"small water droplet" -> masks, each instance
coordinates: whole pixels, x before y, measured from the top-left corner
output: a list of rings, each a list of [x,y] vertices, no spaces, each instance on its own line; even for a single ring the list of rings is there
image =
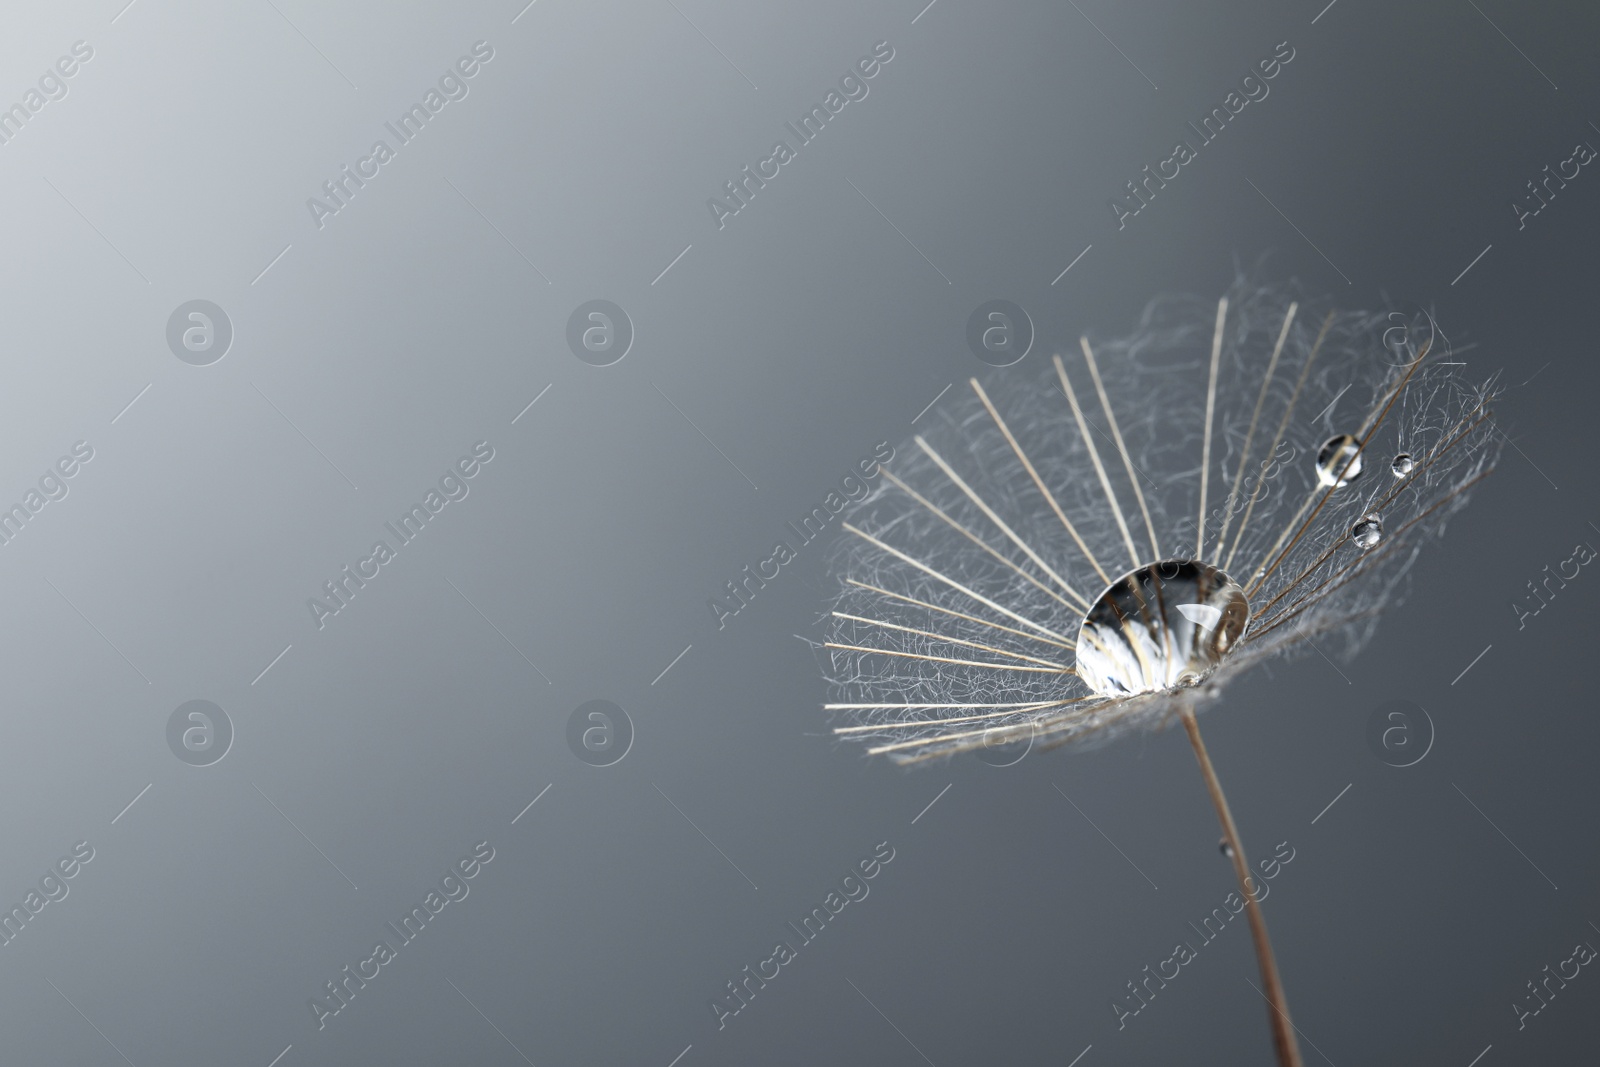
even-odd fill
[[[1415,466],[1414,458],[1408,453],[1399,453],[1394,458],[1391,465],[1391,470],[1395,478],[1403,478],[1413,470]]]
[[[1316,464],[1318,480],[1325,486],[1345,486],[1356,480],[1362,472],[1364,460],[1361,454],[1361,445],[1358,439],[1348,434],[1340,434],[1329,438],[1319,449]]]
[[[1219,839],[1219,849],[1222,855],[1231,859],[1234,854],[1233,850],[1226,838]]]
[[[1355,544],[1363,550],[1371,549],[1381,541],[1382,535],[1382,524],[1380,519],[1373,515],[1368,515],[1356,522],[1351,530],[1351,537]]]

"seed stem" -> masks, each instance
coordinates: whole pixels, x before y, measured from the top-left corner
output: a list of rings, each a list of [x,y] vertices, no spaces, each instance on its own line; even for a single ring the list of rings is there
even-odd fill
[[[1246,855],[1225,796],[1199,731],[1192,704],[1186,704],[1181,708],[1180,715],[1204,777],[1227,843],[1231,846],[1231,860],[1243,895],[1261,975],[1270,1011],[1269,1015],[1279,1067],[1303,1067],[1266,925],[1259,904],[1251,894],[1247,884],[1249,876]]]

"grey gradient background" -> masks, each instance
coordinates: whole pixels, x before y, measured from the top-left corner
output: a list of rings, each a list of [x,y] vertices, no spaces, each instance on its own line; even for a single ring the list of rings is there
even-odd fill
[[[985,3],[470,2],[76,0],[8,7],[0,23],[0,101],[15,101],[78,39],[95,55],[0,153],[1,497],[9,505],[80,438],[96,456],[0,555],[5,712],[0,718],[0,900],[10,907],[78,840],[96,856],[0,955],[0,1061],[9,1064],[839,1064],[1267,1064],[1271,1048],[1246,931],[1228,932],[1120,1033],[1108,1004],[1233,886],[1193,756],[1177,732],[996,768],[972,759],[906,774],[827,738],[813,636],[828,589],[815,544],[719,633],[704,603],[882,440],[901,441],[939,390],[985,369],[964,346],[966,315],[996,296],[1026,307],[1039,331],[1030,365],[1084,330],[1120,331],[1156,292],[1220,293],[1241,262],[1358,306],[1432,307],[1477,378],[1505,369],[1500,415],[1517,447],[1416,570],[1411,595],[1353,664],[1298,659],[1238,685],[1204,725],[1248,845],[1297,849],[1265,904],[1308,1064],[1567,1064],[1595,1058],[1600,980],[1586,972],[1519,1033],[1511,1005],[1526,981],[1600,933],[1594,648],[1600,581],[1586,570],[1520,632],[1511,603],[1579,541],[1597,542],[1594,337],[1600,178],[1590,167],[1520,232],[1508,203],[1579,140],[1600,141],[1596,13],[1577,3],[1425,2]],[[319,632],[305,602],[480,439],[497,455],[400,557]],[[881,39],[896,50],[870,87],[720,232],[704,204]],[[1119,233],[1105,202],[1285,39],[1297,56],[1225,133]],[[321,1032],[306,1002],[481,839],[496,858]],[[880,840],[897,851],[870,888],[720,1032],[707,1005]],[[304,204],[479,39],[495,58],[320,231]],[[1427,708],[1438,739],[1417,767],[1386,767],[1364,742],[1371,710],[1397,697]],[[637,334],[624,361],[595,369],[566,349],[567,315],[593,297],[624,306]],[[596,769],[568,750],[567,716],[595,697],[626,708],[637,736],[622,762]],[[223,306],[236,336],[221,362],[193,368],[166,349],[167,315],[193,297]],[[188,767],[166,747],[167,716],[191,698],[224,707],[237,735],[221,763]]]

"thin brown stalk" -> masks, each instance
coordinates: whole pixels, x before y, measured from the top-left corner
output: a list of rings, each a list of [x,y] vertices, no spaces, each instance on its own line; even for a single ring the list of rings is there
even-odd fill
[[[1204,777],[1226,840],[1231,849],[1233,866],[1244,898],[1260,971],[1270,1010],[1269,1015],[1279,1067],[1303,1067],[1277,966],[1260,906],[1248,888],[1249,874],[1245,852],[1223,791],[1200,734],[1192,705],[1185,704],[1179,712]]]

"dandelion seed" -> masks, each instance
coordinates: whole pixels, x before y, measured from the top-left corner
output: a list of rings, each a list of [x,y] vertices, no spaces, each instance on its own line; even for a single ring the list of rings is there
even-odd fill
[[[1316,646],[1351,654],[1369,637],[1423,543],[1438,536],[1498,455],[1488,409],[1494,387],[1469,385],[1449,364],[1448,344],[1425,316],[1399,328],[1389,315],[1330,311],[1312,315],[1274,291],[1239,282],[1217,305],[1175,298],[1152,303],[1130,337],[1081,344],[1082,361],[1057,356],[1048,372],[1008,371],[945,401],[871,495],[854,508],[832,562],[842,580],[828,642],[838,733],[905,764],[1027,739],[1037,748],[1094,743],[1181,720],[1197,755],[1241,886],[1249,868],[1194,714],[1238,673],[1269,658]],[[1265,925],[1245,891],[1281,1062],[1299,1063]],[[1388,483],[1359,478],[1368,453],[1394,457]]]

